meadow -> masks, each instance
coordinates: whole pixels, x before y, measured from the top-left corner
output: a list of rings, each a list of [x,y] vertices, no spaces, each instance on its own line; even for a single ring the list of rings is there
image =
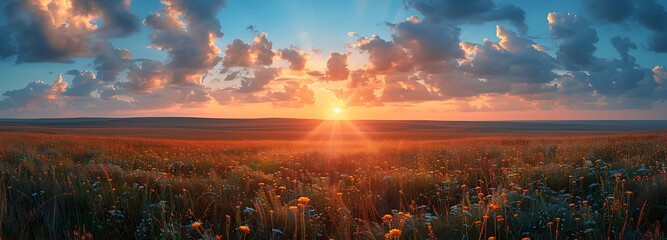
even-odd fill
[[[418,140],[385,139],[372,141],[278,140],[185,140],[13,132],[0,133],[0,239],[664,239],[667,225],[667,135],[643,133],[582,136],[469,137],[456,139]]]

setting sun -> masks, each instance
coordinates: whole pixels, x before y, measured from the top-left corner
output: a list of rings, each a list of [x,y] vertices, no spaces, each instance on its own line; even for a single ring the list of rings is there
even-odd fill
[[[334,108],[333,111],[336,115],[337,114],[341,113],[341,109],[339,108]]]

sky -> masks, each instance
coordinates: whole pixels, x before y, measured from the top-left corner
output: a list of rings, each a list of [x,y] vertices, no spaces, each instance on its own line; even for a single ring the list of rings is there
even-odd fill
[[[261,118],[272,117],[305,118],[465,120],[667,119],[667,14],[664,1],[650,0],[466,0],[330,0],[316,1],[294,0],[145,0],[2,0],[0,8],[0,118],[183,116],[223,118]]]

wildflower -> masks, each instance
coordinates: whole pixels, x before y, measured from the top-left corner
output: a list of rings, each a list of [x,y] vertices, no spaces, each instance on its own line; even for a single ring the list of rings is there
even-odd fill
[[[492,236],[487,239],[489,240],[497,240],[495,239],[497,238]]]
[[[286,189],[286,187],[284,186],[280,186],[278,189],[282,191],[285,191]]]
[[[626,191],[626,195],[631,195],[634,193],[631,191]]]
[[[400,236],[402,233],[402,231],[398,229],[391,229],[389,232],[389,236]]]
[[[245,235],[249,233],[250,232],[250,228],[248,226],[242,225],[244,226],[240,226],[239,229],[240,232]]]
[[[290,206],[289,209],[291,211],[296,211],[299,209],[295,206]]]
[[[524,238],[521,239],[523,240],[530,240],[532,239],[528,237],[524,237]]]
[[[299,198],[298,198],[297,202],[302,205],[306,205],[309,204],[310,200],[309,198],[305,197],[301,197]]]
[[[519,216],[520,215],[516,213],[512,216],[515,218],[518,218]]]
[[[200,221],[196,221],[192,223],[191,226],[193,228],[198,228],[202,226],[202,223]]]
[[[488,215],[484,215],[483,218],[484,220],[488,220],[489,218],[489,216]]]
[[[495,204],[490,204],[489,207],[490,209],[495,211],[500,209],[501,207],[499,205]]]
[[[387,214],[383,216],[382,219],[383,222],[387,222],[392,221],[393,217],[391,215]]]

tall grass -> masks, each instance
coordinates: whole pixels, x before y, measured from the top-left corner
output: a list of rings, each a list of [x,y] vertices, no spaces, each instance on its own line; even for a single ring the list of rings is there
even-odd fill
[[[294,239],[523,239],[663,239],[667,220],[667,135],[633,135],[620,136],[528,138],[478,138],[436,141],[376,141],[370,149],[367,142],[235,141],[189,141],[9,133],[0,134],[0,225],[2,239]]]

